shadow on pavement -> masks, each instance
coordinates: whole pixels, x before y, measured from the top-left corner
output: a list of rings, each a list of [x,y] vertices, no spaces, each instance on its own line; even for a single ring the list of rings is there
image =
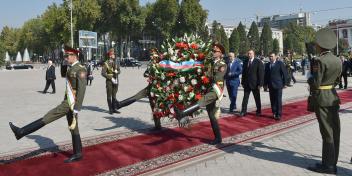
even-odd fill
[[[311,158],[320,158],[322,157],[304,153],[300,153],[284,149],[274,147],[265,145],[261,142],[253,142],[248,146],[240,145],[236,145],[231,147],[219,148],[223,151],[229,153],[238,153],[260,159],[274,162],[281,163],[305,169],[310,166],[314,166],[315,163],[319,163],[322,161]],[[342,174],[352,175],[352,170],[342,167],[338,166],[338,175],[344,173]],[[227,145],[224,144],[220,146]]]
[[[110,111],[100,108],[101,107],[91,106],[83,106],[82,108],[83,110],[87,110],[99,112],[107,113]]]
[[[9,164],[18,161],[23,160],[34,157],[41,154],[48,152],[53,153],[55,156],[57,152],[62,152],[54,142],[52,139],[38,135],[28,135],[27,138],[32,139],[38,144],[40,148],[36,150],[32,151],[21,156],[16,157],[9,160],[0,160],[0,164]]]
[[[152,125],[147,123],[136,119],[131,117],[119,117],[107,116],[103,118],[111,121],[114,125],[110,127],[99,129],[95,129],[93,130],[100,131],[105,131],[122,127],[126,127],[128,129],[135,131],[142,132],[146,130],[140,128],[150,128],[154,126]]]

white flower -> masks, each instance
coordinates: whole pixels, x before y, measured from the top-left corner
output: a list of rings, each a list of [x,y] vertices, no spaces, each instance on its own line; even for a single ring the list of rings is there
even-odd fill
[[[203,90],[206,90],[206,87],[205,86],[201,86],[202,91]]]
[[[171,81],[169,80],[165,83],[168,85],[172,84],[171,83]]]
[[[183,100],[183,96],[181,95],[179,95],[178,98],[178,100],[182,101]]]
[[[177,57],[175,56],[171,56],[171,60],[173,61],[177,61]]]
[[[168,51],[169,55],[174,55],[174,50],[172,48],[168,48]]]
[[[177,79],[175,79],[173,83],[176,87],[177,86],[179,85],[179,80]]]
[[[198,68],[197,71],[198,74],[200,75],[202,73],[202,69]]]
[[[157,84],[157,80],[155,80],[154,79],[153,84]]]
[[[189,88],[189,86],[184,86],[183,88],[185,92],[187,92]]]
[[[165,80],[165,78],[166,78],[164,74],[161,74],[160,78],[162,79],[160,80]]]
[[[197,83],[197,80],[196,79],[192,79],[191,82],[191,83],[194,87]]]
[[[150,92],[150,96],[153,97],[156,95],[152,92]]]
[[[181,83],[185,83],[185,77],[181,77],[179,78],[180,82]]]

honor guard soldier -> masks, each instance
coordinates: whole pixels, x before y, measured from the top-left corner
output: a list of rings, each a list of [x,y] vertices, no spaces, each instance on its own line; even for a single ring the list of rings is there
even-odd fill
[[[108,53],[107,52],[108,58],[108,60],[103,64],[102,73],[101,71],[102,76],[106,79],[106,85],[107,101],[109,109],[109,114],[117,113],[118,112],[115,108],[117,104],[116,93],[117,95],[118,87],[118,82],[119,84],[118,76],[120,73],[120,67],[118,63],[116,61],[115,53],[113,49],[110,49]]]
[[[73,155],[63,162],[68,163],[78,161],[83,158],[82,151],[82,147],[81,140],[78,127],[78,113],[81,109],[85,93],[86,87],[86,71],[85,67],[81,65],[78,61],[78,55],[79,51],[69,47],[65,47],[65,59],[69,65],[65,75],[66,75],[66,88],[65,97],[61,104],[55,108],[51,110],[43,117],[21,128],[17,127],[10,122],[9,124],[17,140],[21,139],[22,137],[27,135],[60,118],[66,115],[70,132],[72,136],[73,151]]]
[[[316,49],[318,57],[313,60],[311,64],[312,67],[310,76],[308,82],[310,87],[311,99],[309,102],[309,107],[313,107],[310,110],[314,111],[318,120],[323,143],[322,148],[322,162],[308,168],[310,170],[315,172],[331,174],[336,174],[337,170],[337,163],[339,154],[340,136],[340,129],[339,108],[340,100],[335,88],[338,83],[342,68],[340,60],[330,50],[336,47],[336,36],[332,30],[327,28],[323,28],[316,33]]]
[[[222,142],[221,132],[217,120],[220,116],[221,111],[220,110],[219,104],[223,96],[224,82],[224,76],[227,70],[227,66],[222,57],[225,52],[224,46],[216,42],[212,44],[213,48],[213,62],[211,68],[208,73],[212,83],[212,87],[207,94],[206,94],[195,104],[181,111],[175,108],[176,117],[179,121],[181,126],[186,125],[189,121],[188,117],[198,110],[202,107],[206,107],[207,112],[210,120],[211,125],[215,138],[210,144],[214,145]]]
[[[121,108],[129,105],[143,98],[148,97],[150,106],[152,111],[154,109],[154,105],[151,98],[150,92],[152,85],[151,87],[151,83],[149,83],[148,86],[141,90],[136,94],[124,100],[120,101],[116,104],[116,108],[117,110]],[[154,130],[160,130],[161,128],[161,123],[160,118],[159,118],[154,115],[153,116],[153,120],[155,125]],[[151,68],[152,64],[155,60],[151,58],[151,60],[145,72],[144,73],[144,77],[147,78],[150,76]],[[152,49],[150,53],[151,53],[151,57],[158,54],[157,50],[156,49]]]

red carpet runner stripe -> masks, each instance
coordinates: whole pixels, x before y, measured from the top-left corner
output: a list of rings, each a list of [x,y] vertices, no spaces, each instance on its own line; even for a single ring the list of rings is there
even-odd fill
[[[176,128],[164,130],[160,133],[146,134],[91,146],[83,148],[84,158],[82,161],[70,164],[64,164],[63,161],[72,153],[64,152],[37,157],[19,161],[9,164],[0,165],[0,176],[11,176],[18,175],[35,176],[39,175],[62,176],[80,176],[93,175],[124,167],[144,161],[200,145],[208,142],[213,139],[213,135],[209,121],[204,121],[193,125],[191,129]],[[256,118],[254,113],[249,113],[245,118],[225,117],[220,119],[219,122],[223,138],[232,136],[257,129],[297,118],[309,114],[306,110],[306,100],[286,104],[283,107],[282,121],[278,122],[271,118],[272,115],[270,107],[262,110],[263,117]],[[343,105],[344,104],[352,101],[352,91],[344,91],[339,94]]]

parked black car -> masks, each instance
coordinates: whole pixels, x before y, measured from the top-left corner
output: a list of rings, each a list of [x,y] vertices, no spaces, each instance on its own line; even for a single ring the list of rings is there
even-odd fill
[[[22,69],[31,69],[35,68],[31,65],[27,64],[10,64],[12,65],[7,65],[6,68],[7,70]]]
[[[142,64],[137,60],[133,58],[129,59],[126,58],[122,60],[121,61],[120,65],[123,67],[140,67]]]

